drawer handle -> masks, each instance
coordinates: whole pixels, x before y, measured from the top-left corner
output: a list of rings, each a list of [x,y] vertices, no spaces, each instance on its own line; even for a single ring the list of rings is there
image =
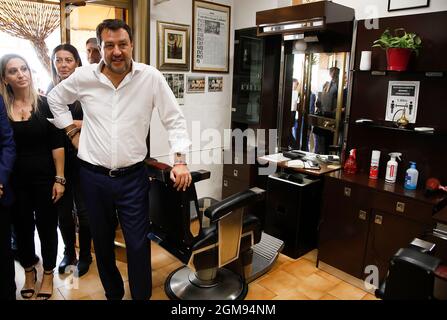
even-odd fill
[[[351,188],[347,187],[345,187],[344,190],[344,194],[346,197],[350,197],[351,195]]]
[[[228,180],[225,180],[223,181],[224,187],[228,187]]]
[[[376,223],[374,224],[381,225],[382,225],[383,220],[383,216],[379,215],[376,215],[375,218],[374,222]]]
[[[238,177],[238,170],[234,170],[233,173],[234,176],[237,177]]]
[[[396,205],[396,211],[402,213],[404,213],[405,209],[405,203],[401,202],[397,202]]]
[[[367,213],[366,211],[360,210],[359,213],[359,219],[364,220],[368,219],[367,218]]]

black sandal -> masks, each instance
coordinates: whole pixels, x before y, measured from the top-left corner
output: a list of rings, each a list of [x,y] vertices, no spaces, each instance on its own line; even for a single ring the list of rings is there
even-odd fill
[[[35,292],[35,288],[31,289],[22,289],[20,292],[21,296],[25,299],[29,299],[32,298]],[[34,274],[34,286],[37,281],[37,271],[35,267],[33,267],[33,268],[29,270],[25,270],[25,273],[29,273],[33,272]]]
[[[40,292],[36,295],[36,299],[39,300],[47,300],[51,298],[53,291],[53,281],[52,279],[51,292],[49,293],[44,293]],[[53,275],[53,270],[49,271],[44,271],[44,276],[47,275]],[[42,278],[42,282],[43,284],[43,280]]]

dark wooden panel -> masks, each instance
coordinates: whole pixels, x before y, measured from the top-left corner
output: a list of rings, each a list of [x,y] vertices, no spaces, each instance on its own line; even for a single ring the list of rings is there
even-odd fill
[[[358,163],[360,172],[368,173],[372,149],[380,150],[382,154],[379,171],[379,178],[384,179],[389,152],[403,152],[403,162],[399,164],[398,184],[403,184],[405,172],[409,161],[415,161],[420,174],[419,183],[422,188],[427,178],[433,176],[438,178],[443,182],[447,181],[447,171],[445,167],[447,160],[447,154],[445,147],[446,135],[430,136],[398,131],[360,126],[355,124],[355,119],[366,118],[376,121],[384,121],[386,108],[389,81],[420,81],[420,87],[417,120],[415,126],[433,127],[438,132],[447,132],[447,109],[443,98],[447,85],[447,61],[443,52],[447,52],[447,35],[446,31],[447,11],[425,14],[380,18],[379,23],[379,29],[367,29],[364,20],[359,21],[355,59],[355,68],[358,69],[361,51],[370,50],[374,40],[378,39],[386,28],[394,29],[403,27],[409,32],[414,32],[421,36],[423,43],[423,48],[418,57],[413,56],[407,72],[389,72],[384,76],[373,76],[368,72],[354,71],[353,86],[348,141],[348,149],[358,148]],[[385,51],[378,48],[372,48],[372,70],[386,70],[386,56]],[[425,71],[444,71],[444,76],[437,78],[430,78],[425,76]]]
[[[327,178],[324,184],[322,218],[320,226],[318,253],[318,259],[349,274],[359,278],[363,278],[363,264],[367,238],[368,234],[368,224],[370,212],[370,206],[366,189],[354,184],[347,182],[342,182]],[[359,219],[360,209],[366,213],[366,220]],[[345,188],[350,188],[350,196],[345,196]]]
[[[327,1],[316,2],[302,5],[290,6],[281,8],[262,11],[256,13],[256,25],[284,23],[294,21],[300,21],[320,17],[325,17],[328,23],[352,20],[354,19],[354,9]]]
[[[243,164],[226,164],[224,165],[223,174],[224,176],[231,177],[234,179],[242,181],[250,182],[250,179],[256,175],[251,172],[255,169],[255,165]]]
[[[440,70],[447,71],[447,60],[444,53],[447,52],[447,35],[446,31],[447,11],[424,14],[401,16],[379,19],[379,29],[368,29],[365,25],[365,20],[358,21],[358,30],[356,54],[356,69],[358,69],[361,51],[366,50],[370,50],[374,40],[378,39],[385,29],[393,30],[397,28],[405,28],[407,32],[415,32],[422,38],[423,44],[423,48],[417,58],[414,54],[410,63],[410,70],[429,71],[435,71]],[[384,51],[379,48],[373,48],[372,59],[372,70],[386,70],[386,56]]]
[[[250,187],[250,185],[248,181],[242,181],[234,179],[230,176],[223,176],[223,180],[222,197],[224,199],[231,195],[232,195],[239,192],[244,191]]]
[[[373,202],[376,209],[396,215],[401,218],[418,221],[419,222],[426,225],[430,225],[432,221],[432,206],[422,203],[418,201],[414,201],[407,198],[397,196],[390,193],[386,193],[376,192],[372,195],[373,197]],[[398,202],[404,205],[403,212],[397,211]]]
[[[348,140],[348,149],[357,148],[357,162],[360,173],[368,174],[370,163],[372,150],[381,150],[381,156],[379,170],[379,179],[385,179],[386,165],[390,157],[387,155],[391,152],[401,152],[403,156],[398,168],[397,183],[403,187],[404,181],[405,173],[409,166],[409,161],[416,161],[419,172],[418,187],[423,189],[425,185],[425,181],[430,177],[436,177],[443,181],[447,181],[447,170],[444,169],[447,162],[447,152],[445,151],[446,139],[444,136],[427,136],[413,133],[399,132],[384,129],[358,126],[353,126],[350,128]]]
[[[259,126],[253,126],[253,128],[272,129],[277,127],[278,94],[279,89],[281,53],[281,36],[271,36],[265,38],[263,74],[262,82],[261,103],[261,117]]]
[[[393,255],[401,248],[408,247],[408,244],[416,237],[423,238],[426,231],[430,231],[430,225],[424,225],[412,220],[407,219],[391,214],[377,210],[373,210],[373,215],[371,218],[371,225],[369,230],[368,245],[366,252],[365,267],[369,265],[374,265],[378,267],[379,271],[379,277],[381,282],[385,279],[389,265],[389,262]],[[380,216],[382,219],[380,224],[375,223],[376,216]]]

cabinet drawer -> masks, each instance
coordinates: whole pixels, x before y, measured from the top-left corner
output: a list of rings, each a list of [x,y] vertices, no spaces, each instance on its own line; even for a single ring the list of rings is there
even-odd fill
[[[234,194],[245,190],[249,188],[250,186],[248,181],[245,181],[245,182],[234,179],[230,176],[223,175],[222,197],[223,199],[227,198],[229,196]]]
[[[369,190],[356,184],[344,181],[335,180],[331,179],[326,179],[324,187],[324,197],[331,201],[335,198],[343,199],[342,201],[350,204],[351,205],[355,205],[366,210],[369,210],[371,204],[370,199],[370,194]]]
[[[229,177],[233,179],[243,181],[243,182],[250,181],[250,171],[252,170],[251,165],[243,164],[224,164],[223,175]]]
[[[424,203],[407,198],[381,192],[373,192],[373,208],[382,211],[394,214],[426,224],[430,224],[432,220],[432,206]]]

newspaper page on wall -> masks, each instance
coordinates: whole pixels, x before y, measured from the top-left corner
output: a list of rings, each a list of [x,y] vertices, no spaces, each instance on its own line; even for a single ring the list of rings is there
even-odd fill
[[[230,26],[230,7],[211,3],[203,1],[194,1],[194,25],[193,54],[193,70],[198,71],[221,72],[225,73],[229,71],[229,48]]]

